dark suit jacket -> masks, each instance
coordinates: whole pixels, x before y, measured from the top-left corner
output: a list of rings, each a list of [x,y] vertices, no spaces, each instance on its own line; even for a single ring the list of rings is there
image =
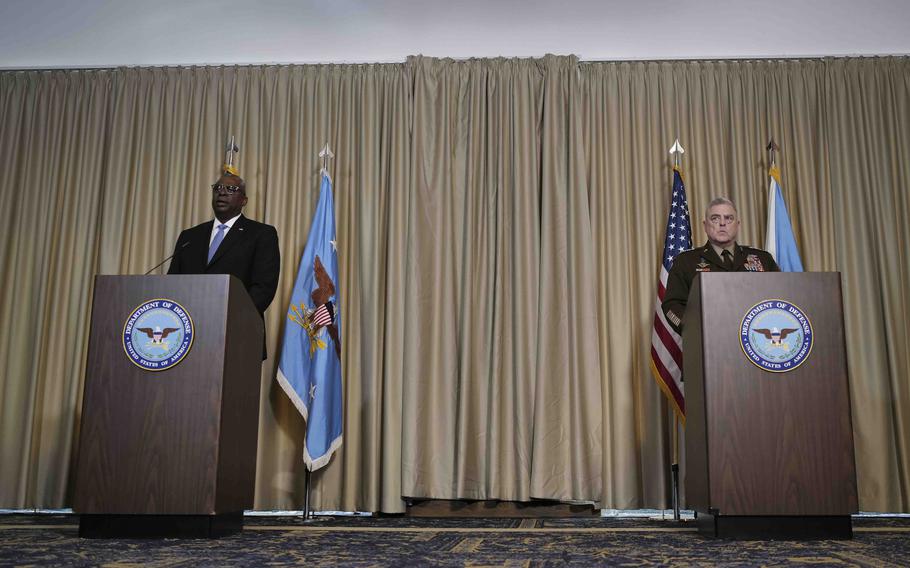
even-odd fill
[[[764,250],[735,244],[732,270],[726,267],[709,242],[702,246],[680,253],[675,259],[668,276],[665,296],[661,306],[668,323],[680,334],[684,320],[685,310],[692,282],[698,272],[780,271],[771,254]]]
[[[263,314],[274,298],[278,285],[280,266],[280,256],[277,233],[274,227],[251,220],[241,215],[228,232],[211,261],[207,262],[209,243],[214,221],[209,221],[183,231],[178,238],[168,274],[231,274],[241,280],[261,315]]]

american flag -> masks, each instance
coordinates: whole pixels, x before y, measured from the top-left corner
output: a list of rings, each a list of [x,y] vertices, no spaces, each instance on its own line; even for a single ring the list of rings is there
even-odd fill
[[[668,275],[677,254],[692,247],[690,217],[683,180],[679,168],[674,168],[674,174],[671,201],[666,227],[665,238],[655,309],[651,346],[651,369],[661,389],[667,396],[681,419],[685,419],[685,405],[682,381],[682,338],[674,331],[665,318],[661,305],[665,294]]]
[[[324,326],[329,325],[333,322],[334,316],[333,318],[334,311],[331,302],[321,305],[315,310],[311,321],[317,326]]]

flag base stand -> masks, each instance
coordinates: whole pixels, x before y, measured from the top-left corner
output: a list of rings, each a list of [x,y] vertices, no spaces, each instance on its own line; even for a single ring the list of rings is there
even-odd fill
[[[672,493],[674,517],[673,517],[676,522],[681,520],[680,512],[679,487],[679,464],[674,462],[671,467],[673,489]]]
[[[674,516],[674,521],[681,521],[680,508],[679,471],[679,437],[680,423],[679,414],[674,412],[672,443],[673,461],[671,465],[672,501]]]
[[[308,469],[306,469],[305,480],[305,500],[303,512],[303,522],[311,522],[310,500],[311,478],[311,471]]]

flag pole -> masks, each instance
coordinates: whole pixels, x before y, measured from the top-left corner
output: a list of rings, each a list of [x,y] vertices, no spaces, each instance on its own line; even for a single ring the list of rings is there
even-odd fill
[[[676,138],[675,142],[668,152],[674,156],[674,168],[679,168],[681,155],[685,152],[684,148],[681,145],[678,138]]]
[[[239,152],[239,148],[235,142],[235,136],[231,134],[230,140],[226,149],[225,163],[228,167],[230,172],[234,167],[234,157],[235,153]]]
[[[679,442],[678,438],[679,424],[679,415],[674,408],[673,414],[674,418],[673,428],[672,447],[671,479],[672,485],[672,500],[674,515],[674,520],[679,521],[680,517],[679,494]],[[673,145],[670,149],[670,153],[674,156],[674,168],[678,170],[680,166],[681,155],[685,152],[677,137]]]
[[[311,477],[311,472],[305,464],[306,469],[305,478],[305,499],[303,515],[303,521],[310,521],[310,499]]]
[[[312,473],[308,466],[306,470],[304,482],[305,497],[303,513],[303,518],[304,522],[309,521],[311,516],[310,506],[312,479]],[[320,175],[324,172],[328,173],[328,160],[334,158],[334,154],[330,148],[327,141],[324,146],[317,155],[321,160],[321,166]],[[305,421],[304,440],[306,440],[306,436],[308,431],[309,423]]]
[[[324,146],[318,155],[322,160],[322,170],[328,172],[327,165],[328,160],[334,158],[334,154],[331,150],[327,141]]]
[[[766,149],[769,151],[770,157],[770,166],[773,167],[776,165],[775,156],[775,152],[779,151],[779,147],[774,140],[772,136]]]
[[[673,462],[671,465],[672,483],[673,487],[672,496],[673,502],[674,518],[675,522],[680,520],[679,478],[679,417],[678,413],[674,410],[673,443]]]

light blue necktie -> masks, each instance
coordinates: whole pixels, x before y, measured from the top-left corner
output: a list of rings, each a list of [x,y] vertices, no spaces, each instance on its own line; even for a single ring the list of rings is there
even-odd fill
[[[216,235],[210,245],[208,253],[208,262],[211,262],[212,259],[220,245],[224,237],[225,232],[228,228],[228,225],[224,224],[220,224],[217,229]]]

